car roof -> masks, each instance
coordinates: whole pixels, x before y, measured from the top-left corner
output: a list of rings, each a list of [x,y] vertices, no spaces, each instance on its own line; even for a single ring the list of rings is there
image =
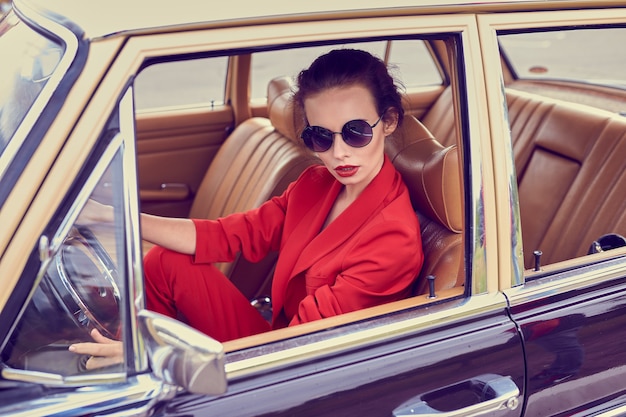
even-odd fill
[[[169,0],[106,0],[102,1],[76,0],[14,0],[14,7],[26,17],[41,15],[77,29],[88,39],[94,39],[115,36],[130,32],[159,32],[181,30],[181,28],[254,24],[268,21],[312,19],[324,19],[333,16],[351,16],[379,12],[384,9],[386,14],[404,14],[410,11],[423,13],[471,11],[475,12],[617,6],[625,7],[626,3],[622,0],[484,0],[479,2],[466,0],[343,0],[339,2],[335,0],[298,1],[290,0],[231,0],[220,2],[216,5],[206,0],[183,0],[176,2]]]

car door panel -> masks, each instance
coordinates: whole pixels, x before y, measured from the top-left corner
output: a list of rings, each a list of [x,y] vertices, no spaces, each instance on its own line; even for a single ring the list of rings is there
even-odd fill
[[[475,393],[477,384],[481,379],[502,377],[519,390],[519,395],[512,395],[504,400],[509,406],[491,406],[488,411],[495,416],[520,416],[522,407],[520,402],[524,380],[524,363],[520,337],[507,315],[505,305],[500,303],[488,307],[478,308],[454,318],[444,319],[417,331],[411,331],[371,343],[353,344],[340,354],[324,354],[322,349],[301,362],[285,368],[273,368],[252,376],[231,379],[227,394],[218,399],[210,399],[194,396],[183,396],[170,402],[155,414],[162,416],[185,415],[264,415],[281,416],[358,415],[400,415],[407,406],[422,403],[439,412],[456,412],[489,400]],[[447,306],[443,305],[431,307],[434,311],[444,311]]]
[[[541,415],[560,416],[580,412],[626,394],[623,382],[626,369],[626,357],[622,355],[626,324],[626,275],[622,260],[621,272],[589,282],[567,284],[567,280],[574,280],[571,275],[560,277],[560,285],[549,284],[553,277],[541,278],[526,284],[524,288],[511,297],[511,311],[524,336],[528,373],[528,407],[525,415]]]
[[[232,127],[233,119],[231,108],[227,106],[214,109],[191,109],[163,112],[140,113],[137,118],[137,150],[139,182],[142,211],[156,214],[174,216],[187,216],[194,196],[210,163]]]

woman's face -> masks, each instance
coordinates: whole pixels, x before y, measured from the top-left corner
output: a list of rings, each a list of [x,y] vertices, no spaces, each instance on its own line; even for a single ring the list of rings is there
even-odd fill
[[[368,185],[381,169],[384,159],[384,143],[385,137],[393,132],[397,125],[397,119],[389,118],[396,120],[391,122],[382,120],[373,129],[373,138],[369,144],[360,148],[351,147],[345,142],[340,134],[334,135],[333,145],[327,151],[316,153],[332,175],[340,182],[346,186],[346,192],[355,198]],[[304,108],[307,119],[310,126],[319,126],[334,132],[340,132],[345,123],[356,119],[366,120],[372,126],[381,116],[377,112],[373,96],[368,89],[360,85],[332,88],[304,99]]]

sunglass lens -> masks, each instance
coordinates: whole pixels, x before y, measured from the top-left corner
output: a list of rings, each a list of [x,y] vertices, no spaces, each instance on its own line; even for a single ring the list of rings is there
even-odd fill
[[[349,145],[353,147],[363,147],[369,144],[372,139],[373,135],[372,127],[364,120],[354,120],[346,123],[343,127],[342,131],[345,142]]]
[[[332,146],[333,140],[333,133],[327,129],[316,126],[307,126],[302,133],[302,137],[307,147],[315,152],[323,152],[327,150]]]

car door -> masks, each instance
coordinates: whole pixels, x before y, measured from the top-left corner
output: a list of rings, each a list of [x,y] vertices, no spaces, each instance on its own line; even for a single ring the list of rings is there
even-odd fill
[[[186,217],[206,171],[219,148],[235,125],[235,111],[237,99],[225,96],[228,69],[238,66],[230,64],[227,56],[165,62],[147,62],[134,82],[136,107],[137,151],[140,196],[142,211],[159,215]],[[235,70],[231,69],[232,77],[237,78]]]
[[[420,415],[520,415],[524,373],[523,354],[519,337],[506,312],[505,299],[488,295],[475,297],[472,301],[461,300],[451,301],[429,308],[428,312],[406,312],[384,320],[384,324],[368,323],[341,327],[335,330],[347,335],[339,340],[316,341],[315,337],[301,337],[292,341],[231,354],[227,370],[230,375],[228,393],[216,399],[187,395],[179,396],[156,410],[159,416],[194,415],[286,415],[318,416],[323,415],[390,415],[397,416]],[[248,365],[247,355],[257,360],[259,370],[236,369]]]
[[[252,38],[248,28],[193,29],[164,35],[156,41],[145,35],[127,40],[79,119],[55,165],[55,173],[79,174],[76,179],[56,175],[53,184],[44,183],[31,211],[44,210],[49,193],[59,193],[54,215],[47,213],[45,232],[33,239],[26,224],[20,226],[17,236],[34,241],[24,259],[30,259],[16,297],[35,292],[65,241],[91,196],[106,197],[118,207],[112,234],[110,258],[118,261],[115,268],[124,272],[117,289],[92,288],[87,279],[74,282],[79,289],[102,298],[118,292],[112,326],[100,327],[122,341],[126,350],[122,364],[102,372],[75,375],[47,369],[59,357],[68,357],[73,365],[82,366],[66,349],[70,335],[60,343],[42,343],[42,349],[35,349],[36,367],[28,355],[15,357],[12,330],[3,335],[3,393],[7,401],[2,413],[51,415],[117,414],[190,415],[405,415],[424,414],[522,416],[526,374],[522,338],[509,314],[507,300],[498,285],[511,277],[498,277],[498,249],[489,242],[497,242],[495,215],[495,182],[490,165],[489,127],[480,115],[487,114],[477,25],[474,15],[380,17],[375,14],[366,19],[338,19],[257,24]],[[133,93],[128,84],[140,69],[139,58],[176,58],[182,48],[189,53],[209,53],[206,39],[219,39],[218,51],[288,48],[324,40],[328,44],[369,39],[376,28],[376,40],[439,37],[450,45],[455,64],[454,125],[461,133],[464,209],[462,285],[422,294],[391,304],[223,344],[225,366],[218,361],[189,361],[186,371],[209,369],[198,382],[219,382],[212,395],[197,395],[193,382],[179,390],[180,375],[167,360],[173,348],[195,340],[197,345],[214,345],[211,341],[190,329],[165,332],[169,343],[167,350],[155,350],[156,326],[148,326],[143,305],[140,252],[141,243],[137,218],[139,202],[133,143],[134,122]],[[83,309],[60,308],[71,327],[81,330],[94,323],[93,302],[88,303],[91,316]],[[20,312],[2,311],[19,333],[30,326],[20,326]],[[222,394],[220,380],[225,372],[229,389]],[[105,280],[112,266],[105,262],[101,272]],[[14,395],[26,386],[29,390],[25,398]],[[74,275],[82,277],[82,264],[73,268]],[[113,159],[120,165],[107,169]],[[43,314],[44,319],[56,318],[53,314]],[[27,335],[16,339],[33,342]],[[112,194],[111,184],[120,186]],[[75,168],[68,161],[81,162]],[[11,246],[23,248],[16,240]]]
[[[519,416],[523,409],[525,368],[521,337],[508,312],[507,300],[497,289],[497,268],[486,262],[486,242],[495,238],[491,217],[485,213],[493,209],[493,179],[483,170],[484,138],[488,138],[489,128],[478,115],[486,106],[479,93],[482,85],[479,55],[467,52],[480,50],[474,16],[465,16],[392,19],[388,22],[369,20],[366,24],[351,20],[352,31],[335,36],[339,45],[370,32],[372,23],[383,33],[390,29],[445,38],[454,52],[455,74],[464,81],[455,83],[457,101],[452,108],[458,116],[455,123],[463,133],[467,168],[475,182],[465,181],[465,203],[470,213],[464,222],[477,226],[465,229],[465,287],[438,292],[432,297],[418,296],[397,305],[321,321],[225,344],[229,390],[215,399],[183,393],[155,410],[157,416],[192,415],[316,415],[488,415]],[[318,23],[309,25],[289,26],[291,40],[308,39],[341,26],[335,21],[332,26]],[[271,28],[274,37],[286,29],[276,25]],[[280,43],[281,48],[289,52],[289,44]]]
[[[138,413],[145,412],[162,394],[162,383],[145,373],[147,365],[144,352],[132,348],[137,332],[127,325],[131,316],[130,295],[133,291],[137,262],[139,258],[138,232],[132,93],[128,88],[100,135],[100,145],[87,161],[77,177],[69,180],[72,185],[33,249],[25,252],[28,260],[2,314],[4,324],[2,340],[2,384],[0,390],[0,409],[3,415],[84,415],[106,412],[113,407]],[[71,352],[68,347],[75,342],[91,341],[91,332],[96,330],[108,338],[120,340],[125,346],[128,362],[108,366],[102,371],[90,372],[89,357]],[[89,208],[91,204],[102,204],[113,209],[111,221],[90,221]],[[56,169],[68,168],[67,164],[61,163]],[[50,188],[42,185],[43,196]],[[21,229],[30,230],[27,223]],[[11,245],[20,245],[17,239]]]
[[[512,71],[518,78],[492,88],[506,94],[493,109],[507,109],[506,123],[512,137],[502,142],[512,144],[515,156],[512,190],[517,194],[512,201],[519,201],[519,217],[514,216],[512,223],[520,233],[511,235],[511,241],[522,243],[521,247],[512,246],[511,255],[522,282],[505,292],[510,304],[511,315],[523,334],[527,370],[525,415],[575,416],[590,415],[621,415],[626,408],[624,383],[625,358],[623,345],[626,304],[626,241],[623,237],[626,227],[623,211],[624,179],[624,158],[626,124],[621,111],[623,99],[613,102],[611,97],[623,95],[623,54],[614,55],[610,49],[598,49],[597,44],[610,45],[626,36],[623,26],[626,16],[624,9],[481,16],[479,22],[486,43],[500,44],[510,63],[521,64]],[[485,67],[496,68],[500,65],[494,59]],[[494,70],[492,79],[501,78]]]

